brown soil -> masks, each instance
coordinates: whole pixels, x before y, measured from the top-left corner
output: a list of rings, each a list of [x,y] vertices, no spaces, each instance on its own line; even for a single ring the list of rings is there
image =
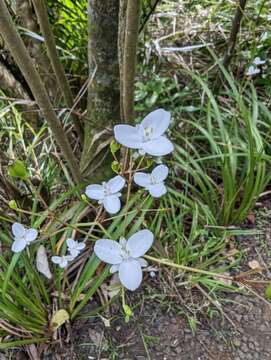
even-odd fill
[[[106,328],[102,321],[93,320],[77,321],[73,329],[73,338],[74,344],[72,349],[63,349],[61,357],[59,351],[57,357],[48,354],[44,359],[68,359],[73,360],[106,359],[169,360],[173,359],[188,360],[271,360],[271,333],[270,329],[271,315],[271,306],[258,298],[238,294],[230,297],[232,302],[223,308],[225,314],[233,323],[219,315],[211,319],[203,318],[193,333],[184,315],[176,314],[176,310],[167,310],[155,303],[141,303],[141,308],[136,313],[132,321],[127,324],[122,320],[118,318],[112,321],[110,328]]]

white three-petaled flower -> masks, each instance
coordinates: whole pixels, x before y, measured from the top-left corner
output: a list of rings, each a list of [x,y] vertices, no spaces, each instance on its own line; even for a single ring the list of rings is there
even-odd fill
[[[119,211],[121,207],[121,203],[119,198],[121,195],[120,190],[124,187],[125,183],[125,179],[118,175],[107,182],[105,182],[101,185],[95,184],[87,186],[85,193],[91,199],[98,200],[99,204],[103,204],[106,211],[111,214],[115,214]]]
[[[96,242],[94,247],[94,251],[98,258],[107,263],[111,264],[110,272],[113,273],[118,271],[120,281],[124,287],[132,291],[136,289],[140,286],[142,279],[142,271],[141,267],[147,266],[147,262],[141,257],[149,250],[153,242],[153,233],[146,229],[137,232],[128,239],[120,238],[119,242],[107,239],[101,239]]]
[[[260,57],[256,57],[253,62],[253,64],[257,65],[256,66],[265,64],[266,61],[265,60],[261,60]]]
[[[68,263],[73,260],[74,260],[74,256],[70,255],[64,255],[60,256],[52,256],[51,258],[52,262],[58,265],[59,265],[60,268],[64,268],[67,267]]]
[[[253,65],[249,66],[249,67],[246,73],[247,76],[250,76],[260,73],[260,69]]]
[[[167,190],[164,184],[164,180],[167,178],[168,174],[168,167],[164,165],[160,165],[156,167],[155,167],[151,173],[151,174],[140,172],[135,173],[134,178],[135,183],[140,186],[143,187],[148,190],[150,194],[154,197],[160,197],[165,194]]]
[[[70,255],[72,255],[74,258],[78,256],[81,251],[85,248],[85,243],[76,241],[74,239],[70,238],[69,237],[66,241]]]
[[[134,149],[138,149],[142,155],[146,153],[153,156],[161,156],[169,154],[173,151],[173,144],[163,135],[167,129],[169,125],[170,121],[170,113],[162,109],[157,109],[146,116],[141,123],[135,127],[128,125],[116,125],[114,128],[114,133],[116,141],[124,146]]]
[[[246,73],[246,75],[250,76],[254,75],[259,74],[261,70],[257,67],[257,66],[265,64],[266,61],[265,60],[261,60],[260,57],[256,57],[254,60],[252,65],[250,66],[249,67]]]
[[[14,241],[12,245],[12,251],[16,253],[21,251],[28,245],[37,238],[38,232],[36,229],[32,228],[28,229],[23,226],[22,224],[18,223],[14,223],[12,226],[12,232],[14,236]]]
[[[58,265],[62,268],[68,267],[67,266],[69,262],[74,260],[85,247],[85,243],[81,242],[79,242],[71,238],[68,238],[66,241],[68,248],[69,253],[68,255],[56,256],[52,256],[51,258],[52,262]]]

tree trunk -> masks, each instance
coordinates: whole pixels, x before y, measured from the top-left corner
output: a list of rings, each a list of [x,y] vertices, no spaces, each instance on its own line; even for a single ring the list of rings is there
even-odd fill
[[[229,39],[228,48],[223,60],[223,64],[226,69],[230,64],[231,60],[234,55],[235,48],[238,34],[240,30],[241,21],[244,13],[247,0],[238,0],[237,4],[237,8],[235,14],[235,15],[232,21],[232,25]]]
[[[92,166],[91,162],[96,157],[101,158],[104,154],[103,145],[98,151],[97,144],[109,139],[109,132],[104,131],[110,129],[113,124],[120,121],[120,88],[118,54],[118,30],[119,0],[89,0],[88,6],[89,22],[89,44],[88,53],[90,81],[88,92],[88,97],[87,114],[85,118],[85,126],[84,147],[81,164],[81,168],[84,173],[89,173]]]

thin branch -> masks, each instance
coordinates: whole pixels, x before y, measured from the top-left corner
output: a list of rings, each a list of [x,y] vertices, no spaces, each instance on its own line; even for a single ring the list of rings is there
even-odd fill
[[[123,101],[123,105],[122,107],[123,111],[124,121],[128,123],[134,121],[134,85],[136,65],[136,53],[138,37],[138,33],[140,14],[140,0],[127,0],[125,34],[123,56],[123,77],[122,88],[123,92],[121,101]]]
[[[38,20],[45,42],[46,47],[50,61],[60,88],[62,92],[66,104],[69,108],[73,108],[73,96],[62,65],[60,60],[56,46],[55,39],[50,26],[48,15],[45,3],[43,0],[32,0]],[[80,125],[79,119],[73,115],[72,118],[78,135],[80,138],[82,144],[83,142],[83,134],[82,129]]]
[[[151,16],[155,11],[156,7],[157,7],[160,0],[155,0],[154,3],[149,6],[150,7],[149,11],[143,20],[143,21],[140,27],[139,32],[140,34],[141,32],[142,31],[149,20]]]
[[[238,34],[240,30],[240,26],[241,22],[244,12],[247,1],[248,0],[238,0],[238,3],[234,18],[233,18],[231,30],[229,39],[228,44],[228,48],[223,60],[223,64],[226,69],[229,65],[234,54],[237,38]]]
[[[54,111],[51,103],[40,76],[34,66],[22,40],[12,20],[4,0],[0,0],[0,32],[15,61],[20,69],[26,80],[40,109],[48,123],[48,124],[54,135],[57,142],[69,166],[74,179],[76,182],[80,182],[80,170],[73,152],[67,137]]]

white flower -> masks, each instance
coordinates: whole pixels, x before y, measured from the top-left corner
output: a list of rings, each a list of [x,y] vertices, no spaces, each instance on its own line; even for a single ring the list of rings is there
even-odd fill
[[[254,75],[259,74],[261,70],[260,70],[257,66],[265,64],[266,61],[265,60],[261,60],[260,57],[256,57],[253,62],[251,66],[249,66],[248,71],[247,69],[246,75],[250,76]]]
[[[140,124],[134,127],[133,126],[121,124],[114,127],[114,133],[116,141],[126,147],[134,149],[138,149],[142,155],[146,153],[153,156],[161,156],[166,155],[172,152],[174,148],[172,143],[163,135],[167,129],[169,125],[170,121],[170,113],[162,109],[157,109],[146,116]]]
[[[250,66],[249,67],[246,73],[247,76],[250,76],[260,73],[260,68],[259,70],[256,66],[252,65]]]
[[[14,241],[12,245],[12,251],[16,253],[20,252],[33,241],[37,238],[38,232],[36,229],[32,228],[28,229],[23,226],[22,224],[18,223],[14,223],[12,226],[12,232],[14,236]]]
[[[118,175],[107,182],[103,182],[102,185],[95,184],[87,186],[85,193],[91,199],[98,200],[99,204],[103,204],[106,211],[111,214],[115,214],[119,211],[121,207],[121,203],[119,198],[122,194],[118,192],[125,186],[125,179]]]
[[[261,60],[260,57],[256,57],[253,62],[253,64],[257,66],[257,65],[261,65],[265,64],[266,61],[265,60]]]
[[[60,268],[66,268],[68,264],[68,262],[72,261],[73,259],[74,261],[74,257],[71,255],[63,255],[61,256],[52,256],[51,258],[52,262],[58,265],[59,265]]]
[[[140,172],[135,173],[134,178],[135,183],[140,186],[143,187],[148,190],[150,194],[154,197],[160,197],[165,194],[167,190],[164,184],[164,180],[167,178],[168,174],[168,167],[164,165],[158,165],[158,166],[154,168],[151,174]]]
[[[71,256],[75,257],[74,258],[78,256],[81,251],[82,250],[86,247],[85,243],[76,241],[74,239],[70,238],[69,237],[66,241],[68,248],[69,253],[70,251]]]
[[[141,267],[144,267],[148,265],[146,261],[141,257],[149,250],[153,242],[153,233],[146,229],[137,232],[128,239],[120,238],[119,242],[107,239],[101,239],[96,242],[94,247],[94,251],[98,258],[107,263],[111,264],[110,272],[113,273],[118,271],[120,281],[124,287],[132,291],[136,289],[140,286],[142,279],[142,271]]]

